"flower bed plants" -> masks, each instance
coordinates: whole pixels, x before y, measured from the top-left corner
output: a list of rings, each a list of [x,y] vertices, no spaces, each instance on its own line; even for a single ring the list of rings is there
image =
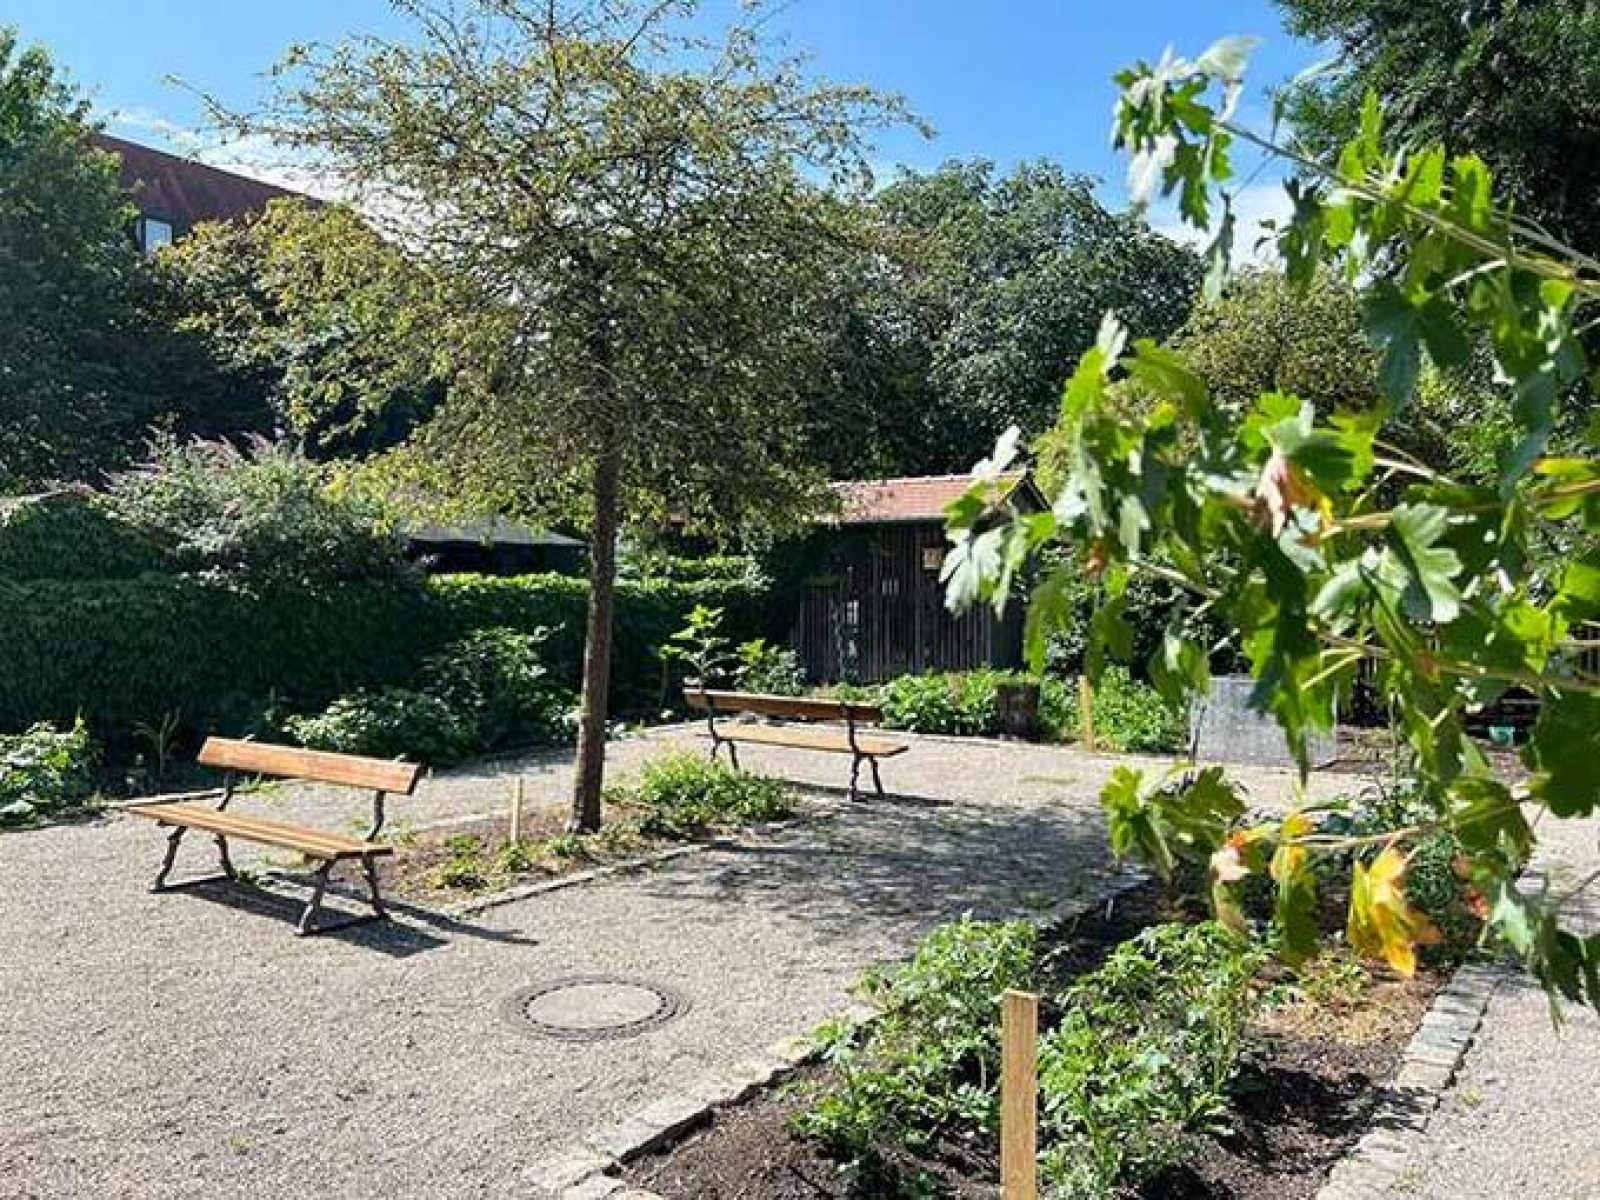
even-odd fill
[[[1427,965],[1409,979],[1361,963],[1337,945],[1293,972],[1271,961],[1265,946],[1204,918],[1201,904],[1151,884],[1049,936],[1022,922],[961,921],[932,931],[905,965],[867,979],[861,989],[880,1014],[866,1026],[835,1022],[820,1032],[823,1061],[751,1100],[718,1112],[707,1129],[630,1167],[631,1181],[667,1198],[799,1200],[820,1197],[993,1197],[998,1180],[998,995],[1007,987],[1033,988],[1045,997],[1039,1056],[1041,1194],[1062,1200],[1108,1200],[1137,1197],[1308,1197],[1355,1139],[1443,976]]]

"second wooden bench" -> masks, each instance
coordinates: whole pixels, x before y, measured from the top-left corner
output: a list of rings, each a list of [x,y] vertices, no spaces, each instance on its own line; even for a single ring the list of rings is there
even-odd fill
[[[734,766],[738,768],[737,745],[756,744],[852,755],[849,798],[859,800],[859,776],[862,763],[869,764],[877,796],[884,797],[878,761],[905,753],[910,748],[906,742],[861,733],[861,727],[881,723],[882,710],[871,703],[826,698],[794,697],[711,689],[685,688],[683,697],[690,708],[705,712],[713,760],[724,745]],[[783,724],[721,721],[717,718],[744,714],[790,721],[835,723],[835,727],[811,727]]]

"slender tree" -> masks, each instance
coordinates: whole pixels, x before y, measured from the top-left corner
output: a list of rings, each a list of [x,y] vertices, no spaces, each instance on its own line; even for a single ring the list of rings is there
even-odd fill
[[[448,398],[400,455],[410,472],[467,503],[523,517],[587,511],[592,559],[573,827],[599,826],[618,534],[626,521],[718,529],[749,519],[780,520],[807,502],[814,489],[792,418],[819,357],[824,310],[839,258],[859,243],[858,207],[845,194],[870,187],[863,131],[902,118],[901,105],[864,88],[813,83],[795,61],[770,55],[750,25],[736,25],[714,40],[696,34],[698,0],[460,0],[395,0],[416,26],[411,37],[293,48],[278,69],[275,94],[261,111],[223,121],[317,156],[366,197],[369,209],[448,282],[455,300],[434,331],[457,365]]]

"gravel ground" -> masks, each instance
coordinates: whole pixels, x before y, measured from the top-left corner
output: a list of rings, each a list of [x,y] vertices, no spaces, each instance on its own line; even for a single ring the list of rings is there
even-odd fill
[[[1592,1010],[1565,1006],[1563,1027],[1554,1028],[1545,994],[1532,980],[1519,975],[1502,984],[1491,999],[1483,1025],[1459,1075],[1430,1124],[1413,1168],[1401,1176],[1392,1195],[1437,1200],[1591,1200],[1600,1197],[1600,1020]],[[1541,828],[1543,863],[1553,889],[1570,888],[1600,863],[1597,847],[1600,823],[1548,821]],[[1592,894],[1573,913],[1587,932],[1600,931],[1600,905]]]
[[[890,804],[815,803],[833,815],[754,844],[690,856],[658,870],[548,893],[460,923],[412,910],[393,922],[302,941],[288,935],[299,902],[280,884],[270,893],[217,888],[154,896],[144,890],[160,858],[161,832],[130,816],[0,836],[0,876],[7,882],[0,931],[0,1197],[466,1197],[528,1194],[525,1175],[543,1155],[624,1114],[680,1073],[726,1064],[809,1028],[843,1005],[849,985],[872,963],[898,956],[920,931],[963,910],[989,916],[1032,911],[1071,894],[1105,858],[1094,794],[1116,760],[1045,748],[928,742],[884,768]],[[497,1010],[508,993],[551,977],[594,972],[633,974],[680,990],[691,1008],[675,1021],[627,1041],[584,1045],[547,1041],[512,1027]],[[395,802],[394,816],[420,823],[502,807],[513,769],[530,776],[530,802],[561,803],[571,771],[550,758],[432,777],[415,800]],[[312,789],[281,789],[237,802],[333,827],[362,818],[363,804]],[[838,758],[768,749],[747,763],[804,782],[839,785],[845,772]],[[683,731],[616,743],[613,763],[624,771]],[[1281,773],[1245,771],[1260,801],[1287,795]],[[202,842],[190,865],[211,870]]]

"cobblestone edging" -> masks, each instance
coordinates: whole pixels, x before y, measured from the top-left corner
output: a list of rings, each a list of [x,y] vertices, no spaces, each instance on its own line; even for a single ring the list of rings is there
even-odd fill
[[[715,1109],[739,1103],[814,1059],[818,1050],[809,1034],[782,1040],[729,1067],[684,1075],[669,1091],[615,1123],[590,1134],[581,1141],[534,1164],[524,1178],[537,1195],[572,1200],[662,1200],[656,1194],[633,1186],[609,1173],[621,1165],[672,1142],[682,1134],[708,1121]],[[1047,933],[1120,895],[1148,879],[1144,872],[1130,868],[1113,868],[1096,878],[1087,893],[1058,902],[1037,919],[1041,930]],[[864,1025],[877,1015],[872,1007],[853,1003],[837,1016]]]
[[[1452,1083],[1478,1030],[1493,991],[1506,976],[1505,966],[1481,961],[1464,964],[1434,1000],[1406,1050],[1395,1078],[1385,1086],[1367,1132],[1345,1158],[1336,1163],[1316,1200],[1376,1200],[1401,1187],[1432,1116],[1446,1088]]]

